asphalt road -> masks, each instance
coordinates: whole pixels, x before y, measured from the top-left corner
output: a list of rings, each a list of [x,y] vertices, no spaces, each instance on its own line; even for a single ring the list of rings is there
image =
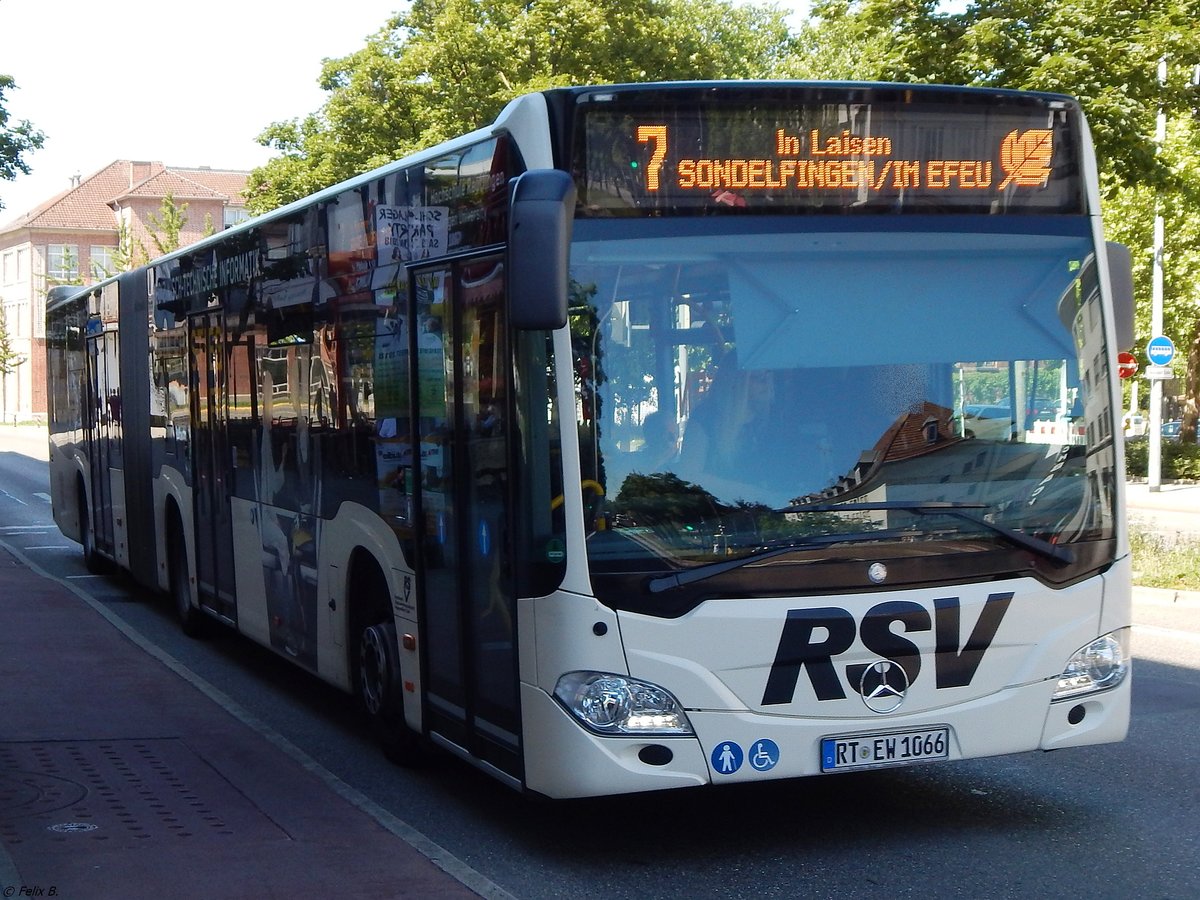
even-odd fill
[[[1200,603],[1160,601],[1160,595],[1140,596],[1136,607],[1134,709],[1130,737],[1118,745],[775,783],[562,803],[531,803],[455,760],[443,758],[416,772],[392,767],[375,749],[341,695],[231,633],[198,643],[181,636],[165,604],[120,580],[87,576],[77,545],[61,537],[50,521],[46,467],[37,457],[37,440],[27,449],[0,433],[0,537],[43,567],[87,592],[205,683],[228,696],[269,729],[299,747],[312,762],[443,848],[508,894],[521,898],[962,897],[1196,897],[1200,886]],[[346,848],[347,885],[369,863]]]

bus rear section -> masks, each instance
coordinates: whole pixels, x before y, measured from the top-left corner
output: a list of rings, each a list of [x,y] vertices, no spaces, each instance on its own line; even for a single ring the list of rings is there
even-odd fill
[[[1130,564],[1120,511],[1123,483],[1113,358],[1119,341],[1108,250],[1101,231],[1089,137],[1076,104],[1066,97],[933,88],[740,85],[704,88],[648,86],[556,94],[579,194],[571,251],[570,327],[556,347],[570,356],[577,427],[579,491],[567,510],[567,568],[559,594],[529,602],[538,653],[537,678],[524,684],[527,785],[555,797],[843,772],[1121,740],[1129,721]]]

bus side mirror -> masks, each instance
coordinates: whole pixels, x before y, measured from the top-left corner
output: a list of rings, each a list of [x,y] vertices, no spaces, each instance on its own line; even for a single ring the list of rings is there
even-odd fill
[[[555,169],[526,171],[511,182],[509,219],[508,268],[509,318],[515,328],[525,330],[552,330],[566,325],[568,300],[568,258],[572,231],[576,193],[573,180],[568,173]]]
[[[1133,348],[1135,337],[1134,310],[1134,290],[1131,253],[1127,246],[1113,242],[1107,242],[1107,255],[1116,333],[1115,338],[1115,346],[1117,350]]]

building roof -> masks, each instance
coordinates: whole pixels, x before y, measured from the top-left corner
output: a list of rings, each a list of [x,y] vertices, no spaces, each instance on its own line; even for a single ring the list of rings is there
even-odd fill
[[[220,193],[235,205],[242,205],[245,199],[244,192],[249,171],[212,169],[207,167],[187,168],[172,166],[169,170]]]
[[[245,171],[198,168],[169,167],[158,161],[116,160],[79,183],[0,227],[0,233],[23,228],[74,230],[112,230],[116,226],[111,204],[135,197],[162,198],[169,193],[177,200],[222,200],[237,207],[244,203],[242,192],[249,173]]]

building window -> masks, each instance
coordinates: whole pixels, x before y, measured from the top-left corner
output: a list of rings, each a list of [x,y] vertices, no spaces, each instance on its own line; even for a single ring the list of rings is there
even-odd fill
[[[3,254],[2,263],[2,283],[6,285],[16,282],[16,255],[14,251]]]
[[[227,229],[250,219],[250,215],[244,207],[227,206],[223,209],[223,227]]]
[[[48,246],[47,277],[53,281],[64,283],[69,283],[77,281],[79,277],[79,252],[78,245],[52,244]]]
[[[16,259],[15,282],[21,282],[26,278],[28,273],[28,250],[23,248],[16,251]]]
[[[99,281],[117,274],[116,247],[91,246],[89,251],[90,257],[90,271],[93,281]]]
[[[9,337],[15,339],[20,340],[28,338],[28,326],[27,303],[5,303],[4,310],[4,321]]]

